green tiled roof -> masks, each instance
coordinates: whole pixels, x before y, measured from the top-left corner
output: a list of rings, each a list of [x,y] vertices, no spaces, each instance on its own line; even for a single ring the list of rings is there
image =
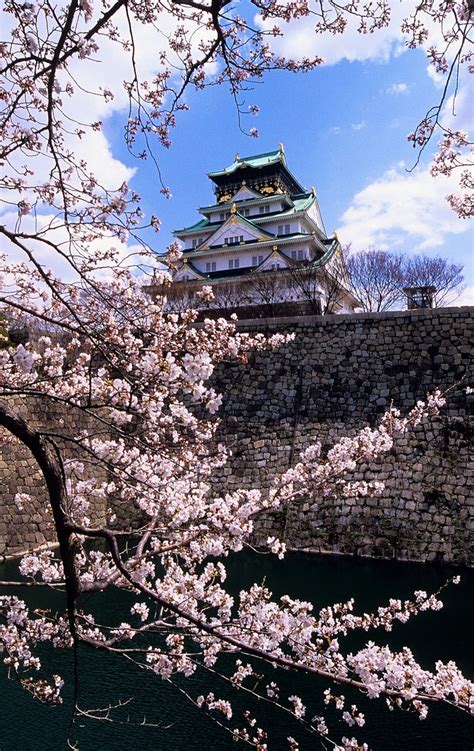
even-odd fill
[[[294,207],[293,211],[296,212],[307,210],[313,202],[315,197],[313,193],[309,191],[309,193],[298,196],[293,198]]]
[[[293,205],[292,207],[278,212],[272,213],[272,219],[279,214],[284,215],[292,214],[301,211],[307,210],[311,205],[315,197],[312,192],[305,192],[307,193],[297,194],[291,198]],[[223,211],[233,204],[232,200],[225,203],[215,204],[203,207],[199,210],[206,211]],[[260,201],[264,200],[267,202],[284,197],[286,194],[273,194],[266,196],[261,196]],[[250,218],[253,219],[257,219],[268,218],[268,214],[252,214]],[[241,203],[245,205],[251,202],[237,201],[237,207]],[[257,204],[259,199],[254,199]]]
[[[202,277],[203,278],[207,278],[208,275],[198,269],[192,262],[188,261],[187,261],[185,265],[198,275]]]
[[[286,167],[286,162],[283,151],[277,150],[247,157],[237,157],[230,166],[221,171],[211,172],[207,173],[209,177],[232,174],[236,170],[242,167],[249,166],[247,167],[255,168],[277,163],[281,161]]]
[[[208,218],[203,218],[196,223],[187,227],[181,228],[182,229],[173,230],[173,233],[176,234],[193,231],[195,231],[206,228],[209,226],[212,226]],[[218,223],[213,223],[217,226]]]
[[[334,237],[330,238],[323,242],[323,244],[328,246],[328,248],[322,256],[314,262],[314,265],[318,267],[323,266],[329,261],[334,254],[339,245],[339,241],[335,235]]]
[[[178,235],[184,233],[198,230],[202,228],[212,229],[211,235],[220,227],[224,225],[227,220],[220,222],[211,223],[207,220],[203,220],[195,225],[181,230],[175,230],[174,233]],[[256,225],[248,218],[236,211],[235,216],[237,217],[253,229],[270,237],[273,237],[273,234]],[[198,250],[198,248],[192,250]]]
[[[307,210],[313,202],[314,198],[313,193],[309,192],[304,194],[299,194],[293,198],[293,206],[286,210],[268,214],[255,214],[250,217],[245,217],[238,212],[241,217],[248,220],[263,219],[267,218],[276,219],[280,215],[284,217],[297,212]],[[175,234],[187,232],[197,231],[204,228],[209,229],[217,228],[218,225],[224,223],[223,221],[215,222],[211,222],[207,219],[202,219],[195,224],[178,230],[174,230]],[[212,211],[210,210],[224,210],[233,203],[231,201],[224,204],[216,204],[204,207],[200,210]],[[275,198],[275,194],[266,198]]]
[[[256,239],[254,240],[249,240],[242,243],[231,244],[227,245],[223,243],[219,245],[215,245],[208,247],[207,245],[184,249],[182,251],[183,256],[193,256],[204,253],[209,254],[222,249],[235,250],[252,247],[259,248],[264,244],[267,245],[270,243],[279,244],[283,244],[288,241],[301,240],[308,240],[313,238],[315,234],[292,233],[288,235],[275,235],[262,231],[269,236],[264,241]],[[325,251],[323,258],[329,259],[331,256],[333,251]]]
[[[238,212],[236,212],[235,216],[242,220],[248,225],[258,232],[268,235],[270,237],[274,237],[273,233],[268,232],[261,227],[255,224],[252,219],[257,217],[248,218],[244,216]]]
[[[260,203],[268,203],[277,199],[288,199],[292,201],[290,194],[280,193],[274,193],[267,195],[259,194],[252,198],[248,199],[243,199],[235,201],[231,199],[224,202],[215,203],[200,207],[198,210],[200,213],[216,211],[223,211],[228,209],[235,202],[237,206],[241,205],[250,206]]]

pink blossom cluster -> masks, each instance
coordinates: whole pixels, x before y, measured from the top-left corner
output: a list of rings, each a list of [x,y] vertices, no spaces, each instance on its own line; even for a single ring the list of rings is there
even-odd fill
[[[287,337],[277,335],[270,339],[238,333],[234,323],[218,319],[195,326],[195,311],[166,315],[162,300],[149,298],[135,278],[118,270],[113,282],[96,282],[86,295],[62,283],[62,298],[45,298],[42,308],[46,317],[61,323],[66,336],[40,336],[35,345],[22,345],[2,351],[0,385],[5,395],[21,393],[78,411],[89,419],[89,427],[71,431],[66,424],[56,424],[53,435],[69,448],[62,463],[64,501],[58,510],[70,539],[70,561],[58,559],[51,550],[28,554],[21,563],[20,572],[31,580],[52,586],[65,582],[67,567],[72,565],[77,592],[99,593],[116,586],[135,593],[129,617],[106,629],[85,609],[76,610],[73,623],[76,638],[103,649],[126,650],[128,643],[158,629],[168,634],[159,648],[151,641],[140,664],[169,682],[177,675],[191,676],[199,666],[218,671],[221,654],[232,651],[355,686],[371,697],[383,696],[410,705],[424,718],[430,700],[441,700],[467,707],[474,689],[453,664],[437,664],[434,673],[419,667],[408,649],[395,653],[372,642],[355,654],[346,654],[342,639],[352,631],[390,630],[395,622],[405,622],[421,611],[440,609],[439,597],[422,592],[403,602],[395,598],[372,614],[354,615],[354,601],[333,604],[315,613],[311,603],[285,596],[276,601],[267,587],[256,583],[236,598],[226,587],[225,556],[244,547],[252,533],[255,518],[270,509],[282,509],[301,497],[331,498],[346,493],[382,493],[382,484],[348,480],[359,464],[388,452],[398,436],[437,413],[445,400],[436,392],[403,417],[392,407],[376,428],[364,428],[355,436],[339,440],[325,455],[318,443],[307,448],[293,467],[281,474],[267,491],[237,490],[223,494],[216,491],[213,479],[227,463],[227,450],[213,439],[219,422],[212,416],[221,399],[210,384],[216,363],[227,359],[244,361],[251,350],[285,345]],[[262,695],[289,713],[312,733],[329,734],[323,717],[317,713],[312,721],[302,700],[295,693],[284,700],[277,680],[262,686]],[[229,684],[246,691],[255,679],[255,667],[238,659]],[[209,695],[198,702],[222,722],[232,719],[232,704]],[[364,719],[355,705],[346,706],[342,696],[334,701],[345,725],[363,727]],[[37,299],[40,284],[17,270],[18,287],[29,285],[31,298]],[[264,748],[265,735],[250,728],[236,728],[241,738],[253,738]],[[285,555],[285,542],[271,536],[267,545],[279,558]],[[137,520],[130,525],[118,524],[117,518],[129,518],[133,508]],[[89,539],[103,539],[104,549],[90,548]],[[97,518],[97,505],[108,510],[105,521]],[[124,548],[120,541],[126,532],[132,540]],[[24,670],[36,667],[28,655]],[[27,508],[29,498],[18,499]]]
[[[315,443],[266,490],[219,491],[215,481],[225,470],[228,450],[215,439],[222,398],[211,383],[216,365],[226,361],[246,363],[252,351],[284,346],[290,337],[240,334],[233,323],[220,318],[198,324],[194,307],[167,315],[165,308],[170,275],[182,255],[176,243],[168,247],[167,270],[159,270],[142,232],[160,226],[156,216],[146,219],[139,196],[126,180],[106,187],[82,146],[89,135],[97,138],[103,126],[97,115],[78,117],[69,104],[90,85],[86,67],[101,56],[104,42],[116,46],[130,65],[127,80],[114,87],[98,78],[91,92],[106,106],[125,95],[128,105],[124,131],[126,146],[134,156],[157,163],[153,143],[169,148],[178,113],[189,108],[182,99],[187,87],[229,85],[240,115],[257,114],[257,106],[242,103],[244,92],[268,70],[311,71],[323,62],[319,55],[288,60],[271,46],[288,24],[311,18],[318,34],[343,34],[350,18],[356,18],[360,33],[375,33],[390,22],[389,2],[256,0],[248,9],[193,1],[126,3],[127,24],[117,23],[123,4],[88,0],[39,4],[5,1],[11,34],[1,43],[0,94],[2,99],[0,192],[4,209],[14,219],[0,227],[4,242],[21,260],[0,254],[0,303],[9,325],[30,329],[30,342],[13,346],[2,336],[0,355],[0,423],[32,450],[48,482],[50,513],[61,549],[28,553],[19,566],[29,584],[66,588],[67,614],[31,613],[17,597],[0,596],[0,646],[6,666],[20,676],[24,688],[43,701],[60,701],[62,677],[41,678],[36,648],[42,641],[66,649],[75,641],[130,657],[135,639],[147,645],[133,653],[139,666],[172,683],[176,674],[191,676],[198,668],[219,673],[222,654],[235,661],[228,683],[274,703],[304,730],[328,738],[329,729],[320,707],[311,712],[298,695],[282,691],[277,680],[259,677],[266,664],[322,677],[334,686],[354,685],[367,695],[387,699],[391,707],[411,707],[424,719],[430,701],[443,701],[465,708],[473,705],[473,687],[452,663],[437,663],[431,672],[418,665],[408,647],[396,653],[371,641],[354,655],[346,652],[343,638],[352,632],[386,631],[423,611],[440,609],[439,596],[420,592],[404,602],[394,598],[374,612],[356,616],[353,599],[314,611],[312,604],[287,596],[276,599],[264,583],[256,583],[235,596],[227,586],[225,559],[251,542],[255,519],[270,510],[285,511],[292,502],[383,493],[383,484],[352,479],[359,465],[389,452],[396,438],[437,413],[444,400],[437,392],[403,417],[392,407],[378,425],[339,441],[326,453]],[[448,81],[471,60],[466,44],[472,25],[468,2],[419,2],[402,26],[409,46],[427,45],[429,60]],[[441,105],[428,113],[410,138],[422,150],[437,130],[443,133],[432,174],[460,173],[461,194],[448,197],[460,217],[472,214],[469,137],[443,126]],[[231,702],[212,693],[191,699],[228,728],[234,737],[264,751],[268,735],[248,710],[239,725]],[[92,599],[113,588],[127,589],[133,600],[113,626],[97,623],[83,594]],[[153,75],[143,81],[136,63],[137,28],[155,28],[166,41]],[[364,716],[333,687],[321,700],[336,707],[345,726],[362,728]],[[42,432],[24,420],[30,400],[65,415]],[[52,252],[64,265],[64,280],[50,270],[44,260]],[[140,274],[123,252],[129,240],[138,247]],[[336,749],[366,749],[357,739],[343,736]],[[270,537],[268,547],[283,558],[286,541]],[[27,514],[32,500],[19,492],[16,505]],[[171,195],[158,170],[158,192],[167,199]],[[209,303],[213,292],[204,286],[200,296]],[[300,741],[289,735],[288,747],[296,751]],[[433,23],[441,41],[430,45]],[[8,406],[22,401],[22,415]],[[158,648],[154,633],[164,636]]]

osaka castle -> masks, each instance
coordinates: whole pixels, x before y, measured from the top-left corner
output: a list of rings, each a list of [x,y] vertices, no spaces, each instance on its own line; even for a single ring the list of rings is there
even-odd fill
[[[233,162],[224,169],[208,173],[215,195],[213,202],[198,209],[201,219],[194,224],[174,231],[174,235],[182,244],[182,255],[173,275],[173,282],[167,293],[170,308],[179,309],[180,304],[196,304],[192,299],[203,285],[212,286],[215,301],[204,306],[235,311],[239,316],[243,309],[263,315],[333,312],[352,312],[358,303],[345,286],[341,267],[341,247],[336,235],[328,236],[325,230],[315,190],[306,190],[288,168],[283,146],[277,150],[246,157],[236,154]]]

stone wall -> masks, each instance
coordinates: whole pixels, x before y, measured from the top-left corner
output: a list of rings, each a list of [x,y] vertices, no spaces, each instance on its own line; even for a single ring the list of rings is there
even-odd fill
[[[350,499],[334,503],[304,500],[285,513],[267,517],[257,528],[257,542],[263,542],[269,534],[283,536],[290,548],[417,560],[441,560],[472,565],[474,520],[473,396],[466,393],[474,343],[474,308],[445,309],[293,319],[239,324],[242,331],[295,332],[295,341],[275,352],[253,353],[247,366],[222,366],[216,383],[225,396],[220,437],[233,448],[233,456],[224,476],[226,488],[267,486],[273,475],[296,461],[300,450],[318,439],[326,450],[341,436],[351,435],[366,424],[373,425],[392,402],[405,412],[434,388],[448,390],[446,406],[439,418],[419,426],[411,435],[400,438],[393,450],[378,462],[361,467],[356,479],[382,479],[387,490],[380,498]]]
[[[0,427],[0,560],[6,557],[17,556],[29,550],[47,548],[56,544],[56,537],[44,479],[30,451],[7,431]],[[69,408],[66,412],[62,406],[51,401],[33,398],[25,399],[15,397],[5,400],[10,408],[15,410],[32,428],[47,430],[60,435],[76,435],[88,425],[87,420],[82,412]],[[54,438],[61,448],[63,457],[67,458],[71,453],[67,443],[59,438]],[[90,511],[93,519],[98,522],[103,517],[105,509],[98,506]],[[25,493],[30,497],[21,509],[15,501],[15,496],[19,493]]]
[[[358,477],[384,479],[387,491],[380,498],[350,499],[330,504],[305,499],[285,513],[267,517],[257,528],[256,542],[263,542],[270,533],[283,536],[291,548],[419,560],[439,559],[471,565],[474,524],[473,408],[474,396],[464,393],[472,361],[474,307],[396,313],[269,320],[240,323],[242,330],[269,332],[295,332],[295,341],[273,352],[253,353],[247,366],[223,365],[217,375],[217,385],[225,395],[219,436],[233,449],[233,456],[218,484],[227,488],[268,486],[272,476],[296,461],[300,450],[318,439],[326,450],[342,435],[352,434],[365,424],[374,425],[391,401],[405,411],[434,388],[448,389],[448,403],[440,417],[398,441],[396,447],[379,462],[362,467]],[[0,445],[0,557],[50,544],[55,540],[42,481],[32,457],[18,442],[11,441]],[[85,419],[82,414],[68,414],[68,426],[60,408],[31,401],[16,404],[21,414],[33,424],[77,432]],[[34,505],[27,511],[19,511],[13,500],[18,491],[32,495]],[[99,518],[104,509],[94,510]]]

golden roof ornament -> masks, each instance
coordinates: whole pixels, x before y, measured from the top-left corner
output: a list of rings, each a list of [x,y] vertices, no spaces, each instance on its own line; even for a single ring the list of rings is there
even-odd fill
[[[231,214],[236,214],[237,212],[237,207],[235,202],[233,202],[230,211]]]
[[[239,152],[236,152],[234,158],[235,162],[236,161],[240,160],[240,156]]]
[[[284,150],[284,145],[281,143],[279,143],[279,150],[281,155],[284,155],[285,151]]]

